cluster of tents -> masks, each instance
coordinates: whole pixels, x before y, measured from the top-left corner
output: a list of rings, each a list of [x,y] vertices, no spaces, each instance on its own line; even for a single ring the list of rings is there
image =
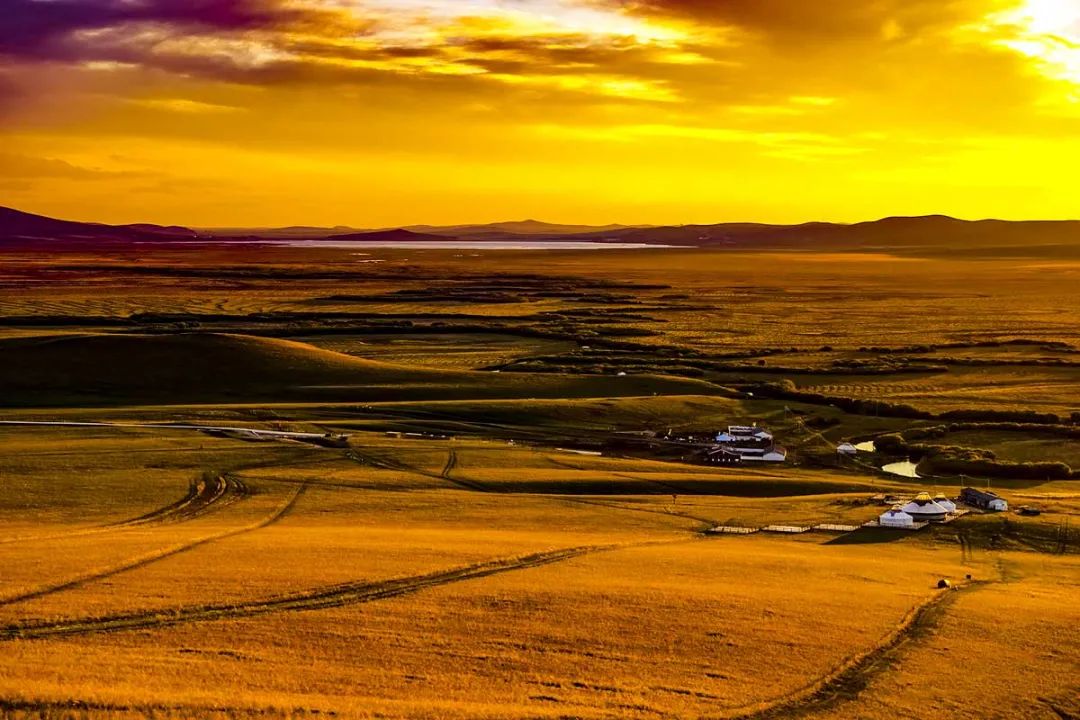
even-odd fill
[[[947,516],[956,512],[957,508],[956,504],[941,492],[932,498],[927,492],[922,492],[909,502],[902,506],[897,504],[880,516],[878,524],[888,527],[913,527],[918,522],[939,522],[944,520]]]

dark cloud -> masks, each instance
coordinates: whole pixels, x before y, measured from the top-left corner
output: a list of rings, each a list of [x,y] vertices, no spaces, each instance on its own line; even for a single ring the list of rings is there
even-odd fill
[[[157,23],[181,30],[238,31],[277,27],[305,21],[309,13],[287,8],[272,0],[144,0],[138,3],[127,0],[5,0],[0,20],[0,55],[46,59],[78,57],[80,48],[72,43],[73,33],[135,23]]]

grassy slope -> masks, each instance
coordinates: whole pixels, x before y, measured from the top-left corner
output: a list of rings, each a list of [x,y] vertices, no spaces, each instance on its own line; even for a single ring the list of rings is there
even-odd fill
[[[565,377],[550,375],[495,374],[407,367],[364,360],[290,341],[226,334],[184,334],[176,335],[64,335],[0,340],[0,352],[7,361],[0,371],[0,395],[7,406],[29,406],[236,401],[294,401],[335,399],[344,401],[619,396],[662,394],[716,394],[719,389],[701,381],[653,376],[601,377]]]

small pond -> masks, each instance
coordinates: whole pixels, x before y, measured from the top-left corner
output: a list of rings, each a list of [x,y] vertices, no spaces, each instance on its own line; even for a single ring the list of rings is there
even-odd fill
[[[912,478],[920,478],[916,471],[918,463],[914,463],[909,460],[904,461],[896,462],[884,465],[881,469],[888,473],[903,477]]]

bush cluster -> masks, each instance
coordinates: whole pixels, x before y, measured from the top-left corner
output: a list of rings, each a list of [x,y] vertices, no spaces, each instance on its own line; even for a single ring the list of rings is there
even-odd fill
[[[990,450],[951,445],[941,445],[909,442],[904,436],[916,434],[921,438],[943,437],[946,432],[945,427],[934,427],[909,431],[905,434],[893,433],[875,437],[875,446],[878,451],[893,454],[905,454],[922,458],[921,462],[937,473],[974,475],[990,477],[1029,479],[1068,479],[1074,476],[1072,468],[1066,463],[1053,461],[1041,462],[1015,462],[998,460],[994,452]]]
[[[823,395],[824,394],[797,389],[794,383],[788,379],[780,382],[754,383],[749,385],[749,390],[757,395],[778,399],[786,399],[821,405],[831,405],[853,414],[876,415],[917,419],[934,419],[933,415],[909,405],[875,400]]]

